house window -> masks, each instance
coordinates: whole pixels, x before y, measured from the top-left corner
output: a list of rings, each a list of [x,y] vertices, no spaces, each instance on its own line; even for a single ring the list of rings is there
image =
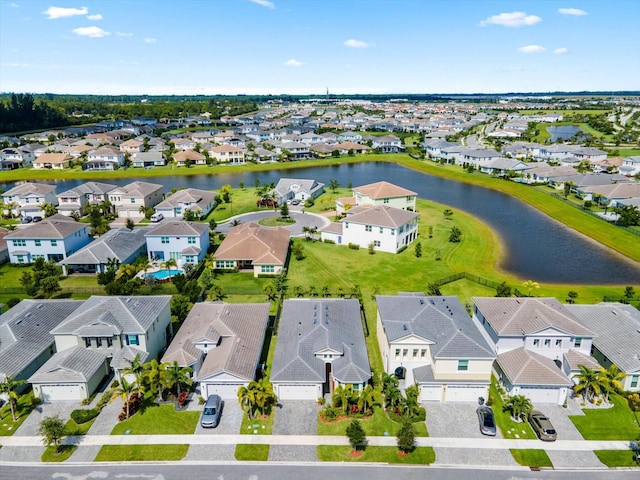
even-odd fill
[[[96,339],[96,346],[97,348],[101,348],[102,346],[102,338],[98,337]]]
[[[375,247],[379,247],[381,246],[381,242],[378,240],[374,240],[374,245]]]
[[[426,356],[426,349],[421,349],[420,354],[420,356],[423,360]]]
[[[384,228],[382,227],[380,227],[379,232],[381,235],[384,231]]]
[[[24,263],[24,256],[22,255],[18,255],[17,258],[18,263]]]
[[[457,370],[460,371],[467,371],[468,369],[469,360],[458,360]]]
[[[164,236],[162,237],[161,238],[161,243],[164,244],[169,244],[169,238],[168,236]]]
[[[405,358],[407,357],[408,353],[408,349],[403,349],[402,353],[402,357]]]
[[[41,245],[41,240],[38,239],[34,241],[35,245],[35,246],[40,247]]]
[[[413,353],[413,358],[416,359],[418,358],[418,349],[413,349],[412,355]]]
[[[347,222],[345,222],[345,228],[349,228],[349,223]]]
[[[560,339],[556,339],[555,344],[556,347],[559,348],[562,346],[562,340]]]
[[[395,358],[399,358],[400,357],[400,353],[401,353],[400,349],[396,349],[395,352]]]
[[[125,337],[126,345],[139,345],[139,340],[138,335],[126,335]]]
[[[130,201],[133,205],[135,202],[135,198],[131,198]]]
[[[640,376],[638,375],[634,375],[631,377],[630,388],[635,388],[638,386],[638,382],[640,378]]]
[[[51,246],[57,246],[57,240],[51,240]]]
[[[26,240],[13,240],[13,245],[16,247],[25,247],[26,245]]]
[[[544,347],[546,348],[550,348],[551,344],[551,339],[545,339],[544,342]]]
[[[409,201],[413,200],[412,199],[412,197],[410,196],[406,196],[406,200]]]
[[[533,345],[534,347],[538,347],[539,349],[540,344],[540,340],[538,339],[534,339],[533,341]]]
[[[88,337],[84,337],[85,345],[86,348],[91,348],[91,339]]]
[[[388,204],[389,202],[389,198],[384,198],[383,201],[384,204]]]
[[[275,268],[274,265],[262,265],[261,268],[261,272],[264,273],[273,273],[275,272]]]
[[[582,338],[580,337],[576,337],[574,340],[574,347],[576,348],[580,348],[582,343]]]
[[[197,237],[188,237],[188,244],[196,244],[196,241]]]
[[[107,347],[110,348],[113,346],[113,339],[111,337],[108,337],[107,339],[106,337]]]
[[[370,225],[366,225],[365,227],[365,231],[368,232],[372,232],[372,226]]]
[[[391,235],[395,235],[395,229],[391,229]]]

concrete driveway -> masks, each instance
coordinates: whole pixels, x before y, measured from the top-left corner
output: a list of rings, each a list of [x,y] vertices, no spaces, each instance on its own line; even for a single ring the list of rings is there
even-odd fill
[[[303,235],[303,227],[316,227],[319,229],[330,223],[328,219],[320,215],[298,211],[290,210],[290,217],[296,221],[290,226],[285,227],[290,231],[292,236],[299,236]],[[236,220],[243,224],[251,222],[257,223],[264,218],[276,217],[280,217],[280,211],[265,210],[254,212],[236,216],[231,219]],[[217,226],[215,232],[227,234],[231,228],[231,221]]]
[[[480,433],[478,419],[476,412],[478,405],[476,402],[470,403],[453,403],[443,404],[435,403],[423,403],[422,406],[426,408],[426,424],[430,437],[436,437],[477,438],[481,441],[489,441],[492,439],[485,436]],[[496,438],[502,438],[502,435],[498,430]]]
[[[215,428],[203,428],[198,421],[194,434],[199,435],[234,435],[239,434],[243,413],[237,400],[231,399],[225,399],[223,402],[222,412],[219,425]],[[203,406],[198,406],[198,411],[202,411]],[[197,405],[198,402],[192,402]]]
[[[38,436],[38,429],[44,417],[59,416],[65,424],[68,419],[69,420],[71,412],[76,409],[87,408],[82,406],[76,401],[59,401],[61,402],[44,403],[37,406],[35,408],[18,429],[14,435]],[[10,417],[7,418],[11,421]]]
[[[301,401],[285,401],[280,403],[276,409],[273,430],[274,435],[317,435],[317,421],[320,408],[315,401]],[[317,461],[316,449],[316,445],[270,445],[269,461],[290,461],[295,458],[298,461]]]

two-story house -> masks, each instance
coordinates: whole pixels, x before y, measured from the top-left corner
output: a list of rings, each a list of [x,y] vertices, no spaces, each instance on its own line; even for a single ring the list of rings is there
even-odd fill
[[[10,147],[0,150],[0,155],[3,157],[5,161],[13,162],[19,165],[19,167],[27,167],[32,166],[33,162],[35,159],[35,155],[32,151],[22,146],[19,147]]]
[[[50,331],[54,337],[57,353],[29,378],[34,390],[34,395],[45,401],[76,400],[87,398],[93,393],[108,374],[110,365],[118,377],[137,355],[142,362],[157,358],[172,334],[170,303],[171,295],[119,297],[93,296],[86,300],[61,323]]]
[[[385,371],[398,377],[405,386],[419,384],[421,401],[456,402],[476,402],[479,397],[488,398],[493,363],[496,357],[491,346],[471,319],[457,297],[424,296],[420,293],[394,296],[375,296],[378,307],[377,322],[377,335]]]
[[[108,197],[108,193],[116,188],[116,185],[97,182],[87,182],[61,193],[57,195],[58,205],[58,213],[69,216],[75,213],[82,215],[85,205],[99,203],[105,201]]]
[[[231,164],[231,165],[240,164],[245,164],[245,159],[244,150],[238,147],[230,145],[222,145],[212,148],[209,152],[210,156],[220,163]]]
[[[278,205],[281,205],[289,200],[296,199],[303,202],[310,198],[315,199],[324,192],[324,184],[311,179],[303,179],[281,178],[273,191],[277,198]]]
[[[485,334],[485,338],[493,344],[497,355],[495,366],[496,376],[509,395],[526,395],[533,403],[552,403],[562,405],[566,399],[568,391],[573,384],[571,377],[581,364],[588,366],[595,364],[590,354],[595,333],[580,323],[576,315],[569,309],[554,298],[533,298],[523,297],[517,298],[473,297],[474,307],[473,319]]]
[[[156,213],[162,213],[165,218],[173,218],[182,219],[187,211],[194,212],[198,218],[204,218],[212,211],[215,205],[216,192],[191,188],[179,190],[167,197],[155,206]]]
[[[209,247],[209,227],[206,223],[166,220],[149,230],[145,235],[149,260],[165,261],[169,259],[174,259],[178,267],[182,267],[186,264],[196,265],[204,259]]]
[[[283,304],[270,379],[279,400],[316,400],[332,393],[338,385],[351,385],[355,391],[361,391],[372,377],[362,325],[359,302],[355,299],[286,299]]]
[[[398,209],[415,211],[416,205],[417,193],[390,183],[385,181],[381,181],[352,188],[353,196],[346,199],[340,199],[336,202],[336,206],[338,213],[344,213],[344,205],[348,203],[358,205],[376,205],[393,207]]]
[[[346,217],[337,222],[333,222],[320,230],[322,240],[329,240],[339,245],[355,244],[362,248],[368,248],[371,244],[375,250],[396,254],[400,249],[409,245],[417,238],[418,230],[418,214],[408,210],[403,210],[384,205],[375,206],[357,206],[347,211]]]
[[[132,155],[139,153],[144,151],[144,142],[134,139],[130,139],[120,144],[120,151],[125,154],[128,153]]]
[[[199,302],[194,305],[163,356],[161,361],[171,363],[177,361],[180,367],[190,367],[192,371],[192,378],[199,383],[201,396],[205,398],[213,394],[219,394],[223,399],[236,400],[238,389],[255,379],[269,319],[270,303],[257,303],[229,304],[218,302]]]
[[[383,153],[397,153],[403,149],[402,143],[401,139],[393,135],[386,135],[382,136],[371,136],[371,147],[374,149]]]
[[[118,147],[107,145],[88,152],[86,165],[85,166],[88,171],[115,170],[124,165],[125,161],[124,153],[120,151]]]
[[[114,207],[119,217],[130,218],[140,218],[145,216],[145,213],[141,211],[141,206],[146,209],[154,207],[163,200],[162,185],[146,182],[136,181],[121,187],[118,187],[108,193],[109,200]]]
[[[52,261],[59,262],[91,241],[90,228],[88,224],[77,222],[73,219],[62,215],[56,215],[40,222],[31,224],[23,228],[13,231],[5,237],[9,253],[10,263],[15,264],[33,263],[37,258],[42,258],[46,261]]]
[[[39,216],[44,217],[44,212],[42,209],[42,203],[49,203],[53,205],[57,205],[56,190],[56,186],[45,184],[28,182],[16,186],[3,193],[2,198],[5,207],[4,208],[3,215],[20,216]]]

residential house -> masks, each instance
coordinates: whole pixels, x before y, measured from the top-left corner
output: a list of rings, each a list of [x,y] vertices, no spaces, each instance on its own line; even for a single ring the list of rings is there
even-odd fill
[[[494,150],[478,149],[473,149],[469,148],[462,152],[461,158],[456,161],[456,164],[465,166],[464,165],[472,164],[476,169],[480,169],[482,165],[486,164],[496,159],[502,157],[500,153]]]
[[[192,150],[184,150],[176,153],[172,156],[177,167],[185,167],[189,165],[189,162],[196,165],[206,165],[206,157],[202,154]]]
[[[432,157],[437,159],[442,158],[442,149],[450,147],[457,147],[460,145],[455,142],[449,142],[444,139],[439,139],[426,139],[423,145],[428,156]]]
[[[114,207],[119,217],[130,218],[140,218],[145,216],[145,213],[141,211],[141,207],[148,209],[156,206],[162,199],[162,185],[138,181],[136,181],[121,187],[119,187],[109,192],[109,200]]]
[[[363,138],[361,134],[356,132],[351,131],[347,131],[339,134],[338,135],[338,141],[341,142],[350,142],[357,143],[362,142]]]
[[[171,295],[150,296],[92,296],[50,332],[54,336],[57,353],[29,378],[29,383],[33,385],[34,395],[45,401],[80,400],[90,397],[108,374],[110,366],[119,378],[123,371],[138,354],[141,362],[156,358],[165,346],[172,333],[170,306]]]
[[[341,155],[356,154],[362,154],[370,152],[371,148],[366,145],[361,145],[357,143],[346,141],[347,142],[342,142],[335,145],[335,147]]]
[[[417,193],[384,181],[374,183],[355,187],[352,189],[355,200],[355,204],[360,206],[367,205],[379,205],[388,206],[404,210],[410,210],[415,211],[416,207],[416,203]],[[337,202],[337,209],[338,213],[344,213],[344,208],[340,199]]]
[[[2,200],[5,206],[3,213],[4,215],[21,216],[45,216],[41,206],[45,203],[57,205],[56,190],[56,186],[39,183],[28,182],[15,186],[2,194]]]
[[[480,166],[480,171],[491,175],[500,176],[507,176],[511,174],[522,174],[527,172],[527,170],[531,168],[531,165],[523,162],[522,161],[509,158],[497,158],[485,163]]]
[[[242,164],[246,163],[245,160],[244,150],[240,148],[230,145],[222,145],[212,148],[209,152],[210,156],[220,163],[230,164],[233,165]]]
[[[96,204],[106,201],[108,197],[108,193],[116,188],[116,185],[97,182],[87,182],[57,195],[58,207],[58,213],[69,216],[75,213],[82,215],[85,205],[90,204]]]
[[[311,179],[303,179],[281,178],[273,191],[277,198],[278,205],[281,205],[289,200],[296,199],[303,202],[310,198],[314,199],[321,195],[324,191],[324,184]]]
[[[371,136],[371,147],[377,151],[384,153],[397,153],[404,149],[402,144],[402,140],[394,135],[386,135],[382,136]]]
[[[622,391],[640,391],[640,311],[629,305],[618,303],[600,303],[596,305],[566,305],[567,309],[573,313],[582,325],[595,333],[591,354],[603,368],[607,369],[614,364],[626,375],[622,383]]]
[[[63,269],[63,274],[67,275],[75,273],[97,273],[105,272],[109,266],[115,262],[119,265],[131,264],[140,256],[146,254],[146,242],[145,233],[149,230],[145,228],[135,228],[131,230],[125,227],[121,227],[110,230],[101,236],[59,262]]]
[[[190,188],[185,189],[179,190],[167,197],[155,206],[156,213],[162,213],[165,218],[176,218],[180,219],[184,217],[185,212],[190,211],[196,213],[198,218],[204,218],[214,209],[217,192]]]
[[[300,160],[304,159],[309,158],[310,154],[310,150],[308,145],[304,143],[300,142],[292,141],[276,141],[272,142],[268,142],[274,147],[274,151],[280,155],[284,155],[293,160]]]
[[[199,383],[201,397],[206,398],[214,393],[220,395],[223,399],[237,401],[237,391],[242,386],[247,386],[255,377],[259,364],[269,318],[270,303],[245,304],[229,304],[218,302],[201,302],[194,305],[162,357],[162,362],[178,363],[180,367],[188,367],[192,369],[192,378]]]
[[[35,159],[35,154],[29,149],[24,146],[17,147],[10,147],[0,150],[0,154],[4,160],[17,164],[21,167],[27,167],[32,166],[33,162]]]
[[[255,160],[260,163],[275,162],[277,161],[277,154],[274,152],[260,147],[253,149],[252,155]]]
[[[581,324],[575,314],[554,298],[486,298],[474,297],[474,320],[485,333],[486,337],[495,347],[497,358],[495,366],[496,376],[509,395],[526,395],[533,403],[551,403],[562,405],[573,382],[565,372],[567,360],[564,356],[576,352],[588,358],[595,333]]]
[[[10,233],[10,230],[0,226],[0,264],[6,263],[9,259],[8,247],[7,246],[6,235]],[[0,311],[1,314],[1,308]]]
[[[585,200],[592,200],[601,205],[607,205],[611,207],[617,207],[620,200],[622,200],[640,197],[640,183],[634,182],[616,183],[608,185],[601,185],[581,187],[576,187],[576,196]]]
[[[81,300],[58,299],[52,300],[32,299],[25,299],[0,316],[0,382],[7,377],[11,377],[16,380],[26,380],[50,358],[55,354],[54,336],[49,332],[57,326],[82,304]]]
[[[338,222],[333,222],[321,230],[321,240],[329,240],[340,245],[347,245],[351,244],[358,245],[362,248],[368,248],[371,244],[375,250],[396,254],[400,249],[409,245],[417,238],[418,228],[418,213],[382,205],[375,206],[356,206],[347,211],[347,215]]]
[[[33,161],[33,169],[50,169],[59,170],[69,168],[69,163],[72,158],[69,154],[65,153],[44,153]]]
[[[229,232],[215,252],[216,270],[253,270],[255,278],[261,275],[276,275],[282,272],[286,263],[289,250],[290,236],[290,231],[282,227],[272,228],[264,227],[252,222],[231,227]]]
[[[195,140],[191,138],[174,138],[172,141],[176,150],[192,150],[195,148],[196,144]]]
[[[116,147],[107,145],[88,152],[87,161],[85,165],[86,169],[90,171],[115,170],[125,164],[125,155]]]
[[[346,386],[351,385],[354,391],[361,391],[371,379],[372,373],[369,364],[361,317],[359,301],[355,299],[287,299],[283,303],[270,379],[277,397],[280,401],[295,400],[316,400],[332,393],[338,385]]]
[[[26,264],[34,262],[38,258],[42,258],[46,261],[59,262],[78,250],[91,241],[89,224],[77,222],[73,219],[59,214],[37,223],[30,224],[24,228],[18,229],[5,236],[11,264]]]
[[[139,140],[134,139],[130,139],[120,144],[119,148],[122,153],[125,154],[135,155],[136,154],[144,151],[144,142]]]
[[[156,166],[164,166],[166,163],[166,159],[163,152],[159,151],[150,151],[148,152],[142,152],[135,154],[132,160],[132,166],[139,168],[152,168]]]
[[[640,156],[631,156],[623,159],[622,165],[619,168],[620,173],[626,176],[634,176],[640,174]]]
[[[171,259],[175,260],[178,267],[182,268],[188,264],[195,266],[204,259],[210,246],[209,233],[209,225],[204,223],[170,220],[165,220],[145,233],[149,261],[155,260],[164,261]]]
[[[402,294],[395,296],[375,296],[378,308],[377,319],[377,338],[381,351],[384,370],[402,379],[405,386],[416,384],[420,386],[420,400],[444,402],[476,402],[479,397],[488,398],[493,363],[496,357],[492,347],[478,329],[457,297],[425,296],[421,294]]]

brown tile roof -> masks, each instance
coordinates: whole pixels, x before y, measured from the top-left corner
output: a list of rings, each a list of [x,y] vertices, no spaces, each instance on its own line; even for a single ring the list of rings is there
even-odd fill
[[[572,386],[572,381],[568,379],[551,359],[530,351],[522,347],[497,355],[496,361],[509,380],[512,385],[529,385],[540,386],[545,385]]]
[[[378,205],[374,206],[359,206],[351,208],[347,213],[346,217],[340,220],[341,224],[347,222],[352,223],[372,225],[384,227],[395,228],[405,225],[419,216],[417,213],[411,211],[399,209],[384,205]]]
[[[353,191],[374,199],[395,197],[408,196],[416,196],[417,193],[390,183],[385,181],[378,182],[353,188]]]
[[[199,153],[192,150],[187,150],[178,152],[173,155],[175,161],[185,161],[189,159],[192,160],[204,160],[205,156]]]
[[[290,232],[282,227],[273,228],[262,227],[255,223],[249,222],[232,228],[215,253],[216,260],[250,260],[257,265],[263,264],[270,265],[284,265],[288,253]]]

